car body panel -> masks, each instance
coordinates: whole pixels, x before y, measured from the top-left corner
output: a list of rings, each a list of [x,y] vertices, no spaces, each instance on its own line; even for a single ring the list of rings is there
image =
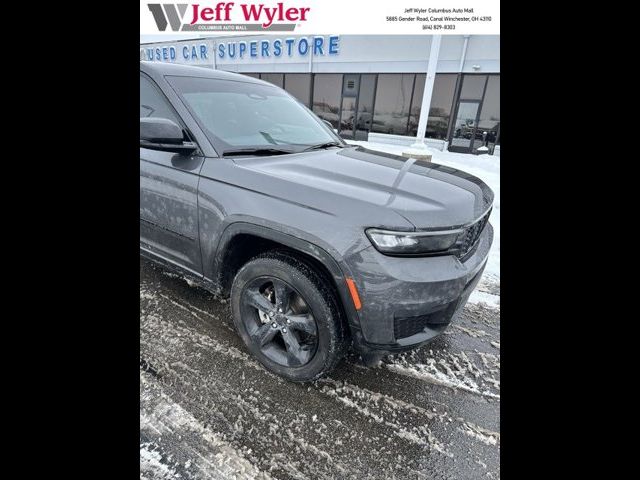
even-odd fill
[[[140,231],[141,241],[149,250],[154,251],[194,272],[201,272],[202,268],[198,222],[198,194],[199,172],[204,159],[200,157],[185,156],[173,153],[140,148]]]
[[[360,226],[387,228],[392,222],[394,228],[401,229],[405,227],[392,212],[410,222],[408,228],[427,229],[459,226],[473,222],[487,212],[493,202],[493,194],[479,179],[463,172],[436,164],[415,162],[415,160],[356,147],[261,158],[235,159],[236,163],[242,168],[262,173],[271,178],[276,190],[281,197],[299,199],[298,192],[290,189],[305,188],[304,204],[308,207],[342,216],[354,212]],[[281,180],[288,182],[289,188],[284,189],[286,185]]]

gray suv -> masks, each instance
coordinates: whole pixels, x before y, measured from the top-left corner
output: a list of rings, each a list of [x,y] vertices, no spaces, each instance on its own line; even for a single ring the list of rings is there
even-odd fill
[[[229,296],[235,328],[251,353],[269,370],[293,381],[312,381],[331,371],[351,347],[368,363],[376,363],[383,355],[415,348],[441,334],[466,302],[484,270],[493,234],[489,219],[494,194],[481,180],[464,172],[433,163],[418,161],[346,144],[326,123],[282,89],[254,78],[197,67],[140,62],[140,254],[173,269],[216,295]]]

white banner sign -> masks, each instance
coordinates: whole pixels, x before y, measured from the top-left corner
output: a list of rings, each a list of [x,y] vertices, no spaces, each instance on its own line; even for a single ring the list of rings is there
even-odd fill
[[[301,0],[279,1],[272,0],[223,2],[208,0],[200,0],[193,3],[164,3],[159,0],[140,0],[140,34],[184,34],[191,37],[206,34],[244,34],[269,33],[323,34],[332,33],[367,34],[440,34],[444,35],[479,34],[500,34],[500,0],[394,0],[387,1],[345,0]]]

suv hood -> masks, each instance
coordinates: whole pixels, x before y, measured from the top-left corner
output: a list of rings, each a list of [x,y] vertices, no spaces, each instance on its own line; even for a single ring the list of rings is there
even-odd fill
[[[333,149],[270,157],[233,159],[239,167],[271,176],[306,187],[304,198],[296,197],[295,202],[338,214],[357,209],[359,205],[366,204],[367,208],[361,209],[363,213],[370,212],[372,207],[381,214],[380,209],[397,213],[417,229],[460,226],[477,220],[492,206],[494,192],[478,178],[465,172],[440,165],[358,147],[354,148]],[[360,218],[369,226],[391,226],[377,224],[373,218]],[[282,190],[278,196],[287,196]]]

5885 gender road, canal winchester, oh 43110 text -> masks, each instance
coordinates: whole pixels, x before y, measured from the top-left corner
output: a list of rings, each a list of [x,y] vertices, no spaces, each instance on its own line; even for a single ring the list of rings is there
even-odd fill
[[[473,8],[406,8],[403,15],[395,16],[386,16],[386,21],[391,22],[425,22],[422,26],[422,30],[455,30],[456,23],[465,22],[488,22],[492,21],[492,16],[480,16],[476,15]]]

